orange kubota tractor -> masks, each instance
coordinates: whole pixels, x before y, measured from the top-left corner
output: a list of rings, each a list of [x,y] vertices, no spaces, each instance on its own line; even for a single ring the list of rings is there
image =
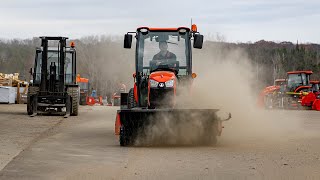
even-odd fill
[[[231,119],[231,113],[228,118],[223,120],[218,117],[216,113],[219,109],[183,109],[176,106],[177,101],[176,97],[180,90],[185,90],[190,92],[193,79],[197,76],[192,71],[192,48],[202,49],[203,37],[197,30],[196,25],[192,25],[191,29],[186,27],[170,28],[161,28],[141,27],[137,28],[136,32],[128,32],[124,37],[124,48],[131,48],[133,34],[135,35],[136,41],[135,61],[134,86],[126,93],[121,93],[121,106],[117,113],[115,125],[115,134],[119,136],[120,145],[125,146],[134,144],[137,137],[142,135],[147,135],[146,130],[150,125],[155,124],[159,121],[169,120],[175,124],[174,127],[169,127],[174,131],[178,131],[177,124],[181,123],[196,122],[202,123],[203,127],[203,135],[201,141],[211,144],[215,144],[217,140],[217,136],[221,135],[222,129],[222,121]],[[179,131],[179,133],[193,133],[189,131]]]
[[[80,77],[80,73],[79,75],[78,73],[76,81],[80,88],[80,105],[87,105],[87,101],[89,96],[89,79]]]

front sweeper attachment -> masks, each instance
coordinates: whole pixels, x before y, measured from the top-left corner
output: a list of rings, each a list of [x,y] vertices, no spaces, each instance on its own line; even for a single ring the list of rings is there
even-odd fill
[[[175,144],[193,144],[214,145],[217,141],[217,136],[220,136],[222,131],[222,120],[216,115],[217,109],[147,109],[135,108],[129,109],[118,110],[117,115],[115,130],[116,135],[119,135],[120,146],[134,145],[139,138],[139,142],[155,144],[158,142],[150,142],[150,136],[159,136],[167,142],[170,142],[171,138],[178,138],[171,141]],[[230,114],[226,120],[230,120],[231,116]],[[189,138],[183,138],[185,137],[191,137]],[[182,141],[177,139],[183,139]]]

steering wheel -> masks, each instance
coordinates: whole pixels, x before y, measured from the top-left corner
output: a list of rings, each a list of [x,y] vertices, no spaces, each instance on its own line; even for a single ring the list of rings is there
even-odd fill
[[[164,65],[168,63],[168,62],[167,58],[166,60],[162,60],[158,62],[156,62],[156,65]]]

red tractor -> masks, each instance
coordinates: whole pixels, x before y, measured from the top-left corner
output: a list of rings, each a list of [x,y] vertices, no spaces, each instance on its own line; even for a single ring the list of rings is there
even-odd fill
[[[261,107],[268,108],[279,108],[280,106],[280,98],[279,100],[280,94],[280,90],[284,88],[284,85],[286,80],[284,79],[277,79],[274,81],[274,85],[270,86],[268,86],[261,91],[259,97],[258,101],[258,105]]]
[[[293,71],[287,73],[287,78],[285,92],[283,95],[283,102],[284,108],[289,109],[295,108],[299,109],[303,109],[303,105],[301,104],[303,96],[307,95],[311,88],[310,81],[310,77],[313,72],[311,71]]]
[[[178,123],[187,124],[197,122],[202,123],[203,127],[201,142],[215,144],[217,140],[217,136],[221,135],[222,129],[222,119],[219,118],[216,113],[219,109],[182,109],[177,107],[177,95],[181,91],[185,90],[189,92],[196,74],[192,72],[192,48],[202,49],[203,37],[198,31],[194,24],[191,29],[186,27],[170,28],[162,28],[140,27],[134,32],[128,32],[124,37],[124,48],[131,48],[133,33],[136,40],[135,63],[134,84],[128,93],[122,93],[120,110],[117,111],[115,126],[115,134],[119,136],[120,145],[125,146],[134,144],[138,136],[148,136],[147,129],[159,121],[164,121],[168,118],[173,125],[172,130],[181,133],[192,133],[179,129]],[[231,114],[229,115],[225,120],[230,120]]]
[[[320,81],[310,81],[311,85],[310,93],[309,91],[308,94],[302,97],[301,102],[302,106],[305,106],[311,108],[311,109],[320,111],[320,91],[319,87]]]
[[[311,71],[292,71],[287,73],[287,79],[279,79],[275,81],[275,85],[266,87],[260,94],[258,103],[260,107],[273,108],[297,109],[305,109],[306,106],[311,107],[313,106],[313,102],[315,102],[316,96],[314,93],[310,93],[312,86],[311,87],[310,77],[313,72]],[[315,90],[318,87],[314,87]],[[316,83],[313,84],[316,86]]]

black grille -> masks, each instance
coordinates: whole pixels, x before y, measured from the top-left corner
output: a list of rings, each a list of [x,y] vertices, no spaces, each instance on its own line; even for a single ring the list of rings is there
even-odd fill
[[[150,104],[151,107],[166,106],[171,106],[173,103],[174,89],[172,88],[151,88],[150,90],[150,94],[149,98]]]

